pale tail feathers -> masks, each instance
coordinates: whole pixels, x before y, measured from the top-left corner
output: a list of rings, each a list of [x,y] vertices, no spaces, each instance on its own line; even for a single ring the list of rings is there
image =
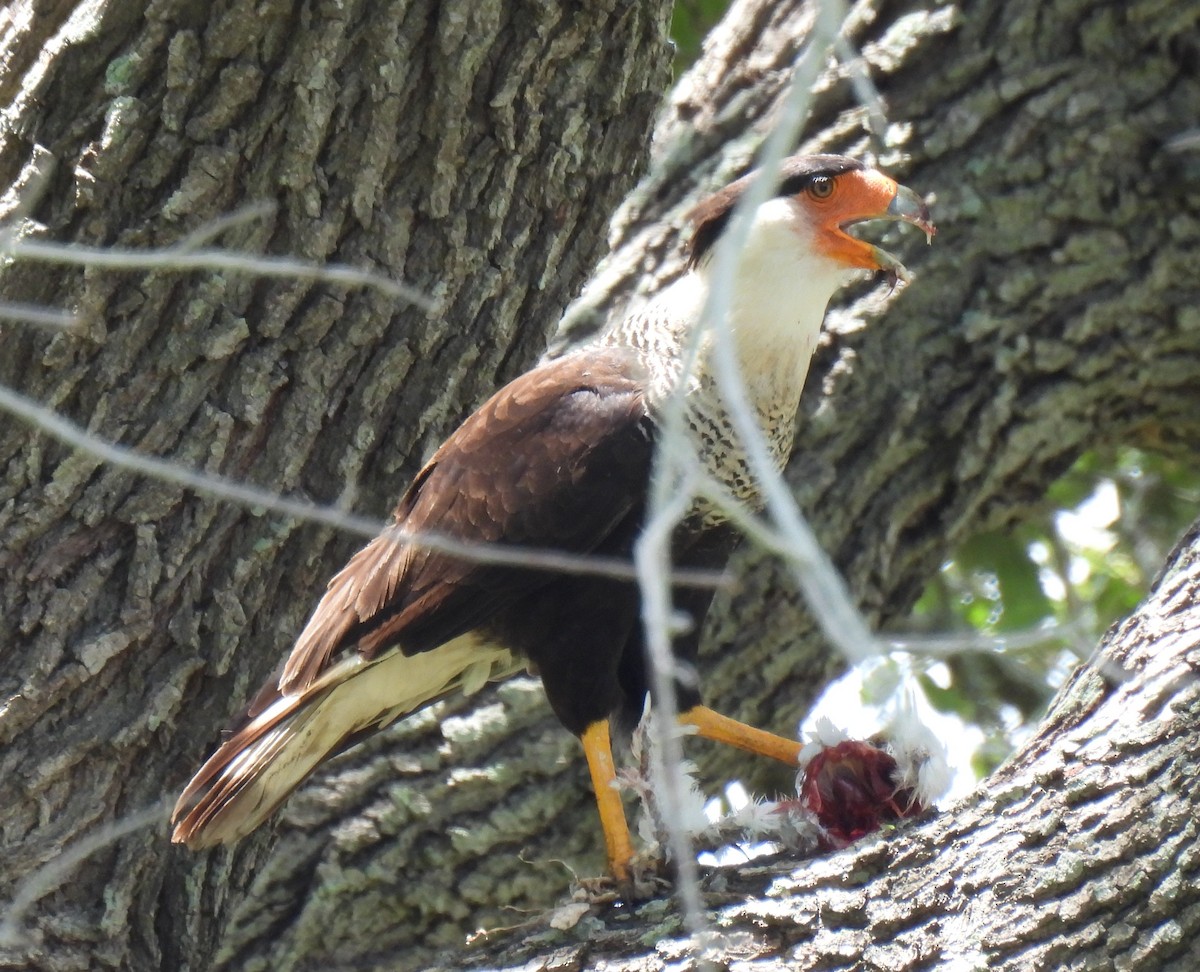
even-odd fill
[[[199,770],[182,793],[173,812],[173,840],[197,849],[238,840],[259,826],[325,758],[362,733],[374,731],[458,690],[470,695],[488,682],[511,676],[523,666],[507,651],[467,634],[429,652],[404,657],[397,649],[368,662],[354,655],[332,666],[299,694],[280,696],[229,737]]]

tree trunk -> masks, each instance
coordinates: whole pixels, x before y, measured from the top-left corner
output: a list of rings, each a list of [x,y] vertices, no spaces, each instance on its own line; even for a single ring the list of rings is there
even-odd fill
[[[1198,522],[1176,549],[1151,595],[1133,616],[1111,630],[1097,653],[1063,688],[1036,736],[970,798],[936,817],[867,839],[840,853],[810,862],[787,860],[715,869],[704,877],[707,926],[718,934],[703,953],[715,968],[900,970],[938,968],[1028,972],[1032,970],[1138,969],[1191,972],[1200,961],[1200,889],[1197,885],[1200,792],[1194,784],[1200,737],[1200,527]],[[617,972],[698,966],[694,944],[680,934],[678,915],[655,902],[638,909],[592,913],[567,930],[555,931],[544,917],[455,954],[444,968],[602,968]]]
[[[249,202],[272,201],[275,214],[223,234],[228,247],[381,270],[439,301],[430,315],[372,291],[217,272],[127,274],[20,263],[3,271],[4,297],[79,310],[82,331],[56,334],[5,323],[0,380],[109,441],[235,479],[384,517],[411,476],[448,430],[493,389],[529,366],[602,251],[606,221],[645,165],[651,122],[669,78],[668,3],[444,2],[232,3],[222,5],[24,3],[0,15],[0,90],[12,121],[0,144],[0,185],[22,186],[26,234],[131,248],[168,244]],[[286,650],[327,578],[363,538],[255,511],[106,466],[6,417],[0,429],[0,560],[4,578],[0,641],[10,649],[0,684],[0,886],[9,889],[96,829],[174,794]],[[168,844],[163,824],[105,848],[57,879],[23,922],[26,942],[0,954],[16,965],[64,969],[205,968],[247,884],[269,859],[266,835],[229,854],[194,855]],[[436,726],[429,726],[400,773],[437,757]]]
[[[436,318],[359,291],[229,276],[54,272],[26,263],[5,270],[5,296],[80,308],[86,333],[54,336],[6,324],[0,380],[63,412],[101,437],[233,477],[383,515],[419,461],[470,406],[530,362],[601,248],[604,221],[635,175],[665,66],[662,6],[443,4],[239,7],[205,16],[194,6],[106,7],[95,24],[48,5],[30,22],[0,20],[0,87],[20,123],[0,146],[3,185],[51,172],[32,216],[56,238],[126,245],[164,244],[252,198],[277,201],[276,216],[226,235],[233,246],[380,267],[444,300]],[[886,168],[934,198],[940,233],[933,249],[907,248],[916,282],[894,297],[863,289],[835,316],[807,386],[790,478],[871,621],[900,618],[934,569],[966,535],[1017,520],[1082,450],[1107,441],[1194,448],[1200,392],[1195,158],[1165,146],[1199,110],[1197,5],[989,2],[857,4],[847,30],[887,100],[890,144],[871,142],[844,70],[832,66],[818,87],[803,149],[878,153]],[[346,755],[290,801],[277,832],[199,857],[166,844],[164,828],[128,837],[88,858],[22,918],[28,942],[1,955],[50,968],[207,968],[342,966],[417,968],[482,924],[514,924],[562,894],[573,867],[594,873],[598,833],[576,744],[555,726],[535,685],[516,680],[473,703],[426,713]],[[0,429],[4,643],[13,645],[0,718],[0,853],[7,888],[88,833],[176,790],[227,720],[287,649],[321,587],[358,540],[134,477],[7,421]],[[586,328],[677,267],[673,222],[701,189],[749,163],[813,21],[808,3],[739,2],[659,117],[650,173],[609,230],[614,251],[570,333]],[[785,572],[749,551],[737,562],[741,587],[711,618],[703,678],[712,704],[786,732],[835,667]],[[809,925],[784,920],[778,941],[853,967],[846,943],[890,908],[901,929],[995,906],[996,890],[970,881],[917,895],[901,881],[840,890],[843,856],[809,866],[815,890],[793,885]],[[980,836],[987,799],[1016,808],[1061,796],[1012,776],[1004,789],[903,837],[930,858],[927,831]],[[1122,913],[1132,930],[1157,920],[1148,895]],[[1147,826],[1168,845],[1179,828],[1157,804]],[[724,753],[702,764],[712,780],[736,772]],[[863,852],[878,871],[893,842],[875,841]],[[1051,722],[1046,753],[1068,729]]]

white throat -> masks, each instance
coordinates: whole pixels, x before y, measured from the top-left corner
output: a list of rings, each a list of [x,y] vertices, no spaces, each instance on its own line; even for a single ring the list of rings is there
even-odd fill
[[[728,318],[743,382],[777,466],[781,468],[791,451],[797,407],[829,299],[853,271],[821,255],[797,203],[779,197],[759,207],[732,278]],[[682,364],[716,281],[710,256],[697,267],[674,282],[642,311],[622,322],[600,339],[605,343],[631,347],[641,352],[649,373],[648,400],[654,412],[678,384]],[[702,335],[694,364],[686,381],[688,423],[712,472],[741,500],[758,506],[758,488],[715,381],[716,338],[710,333]]]
[[[788,424],[794,415],[830,298],[853,275],[853,271],[819,253],[809,226],[796,203],[786,197],[769,200],[757,212],[729,284],[728,320],[744,384],[763,417],[776,418],[789,407]],[[710,253],[697,268],[676,281],[659,296],[648,313],[660,327],[663,318],[675,318],[675,340],[686,341],[719,281],[714,279],[714,261]],[[716,341],[708,334],[701,343],[697,367],[700,374],[711,373]]]
[[[769,199],[756,213],[733,275],[729,319],[743,378],[751,389],[764,380],[778,388],[778,381],[793,387],[797,402],[830,299],[853,272],[822,255],[816,247],[810,227],[795,202],[786,198]],[[706,300],[712,287],[720,283],[713,278],[714,261],[708,258],[693,274]]]

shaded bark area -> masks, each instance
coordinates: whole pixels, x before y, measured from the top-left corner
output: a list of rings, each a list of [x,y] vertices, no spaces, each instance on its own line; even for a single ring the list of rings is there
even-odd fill
[[[1199,795],[1193,783],[1200,733],[1200,523],[1181,542],[1151,595],[1133,616],[1111,630],[1097,653],[1063,688],[1037,735],[969,799],[931,818],[813,862],[780,861],[711,871],[705,878],[706,921],[718,935],[703,955],[717,966],[762,970],[971,968],[1003,970],[1115,968],[1189,970],[1200,960]],[[444,968],[525,968],[647,970],[699,967],[698,954],[680,933],[675,911],[655,902],[631,910],[597,910],[566,931],[554,931],[544,919],[456,954]]]
[[[4,322],[0,380],[112,442],[235,479],[384,517],[410,476],[451,426],[493,389],[528,366],[603,248],[605,221],[645,164],[650,122],[669,77],[668,3],[427,2],[20,4],[0,15],[0,89],[6,109],[0,152],[4,216],[25,235],[127,247],[169,244],[248,202],[271,201],[274,213],[221,235],[231,248],[372,268],[413,285],[440,304],[428,314],[371,291],[239,275],[65,271],[22,262],[3,268],[3,296],[79,311],[80,333],[54,334]],[[7,649],[0,685],[0,884],[7,892],[81,836],[175,792],[246,698],[282,656],[326,580],[359,538],[257,512],[108,467],[6,417],[0,420],[0,641]],[[93,855],[23,919],[27,942],[0,955],[9,964],[60,969],[202,968],[270,841],[261,839],[230,855],[194,856],[168,846],[161,826]]]

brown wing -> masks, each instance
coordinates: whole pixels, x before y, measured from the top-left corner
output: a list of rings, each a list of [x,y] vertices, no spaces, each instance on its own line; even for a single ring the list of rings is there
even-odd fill
[[[595,548],[621,521],[641,509],[652,459],[651,426],[644,400],[644,377],[634,355],[617,349],[586,349],[538,367],[500,390],[454,432],[420,473],[395,510],[395,525],[361,550],[333,580],[292,651],[279,682],[280,690],[292,694],[313,683],[335,655],[354,648],[367,660],[394,643],[407,655],[429,650],[482,624],[500,607],[554,576],[544,571],[480,563],[409,543],[398,533],[431,531],[457,540],[585,553]]]

